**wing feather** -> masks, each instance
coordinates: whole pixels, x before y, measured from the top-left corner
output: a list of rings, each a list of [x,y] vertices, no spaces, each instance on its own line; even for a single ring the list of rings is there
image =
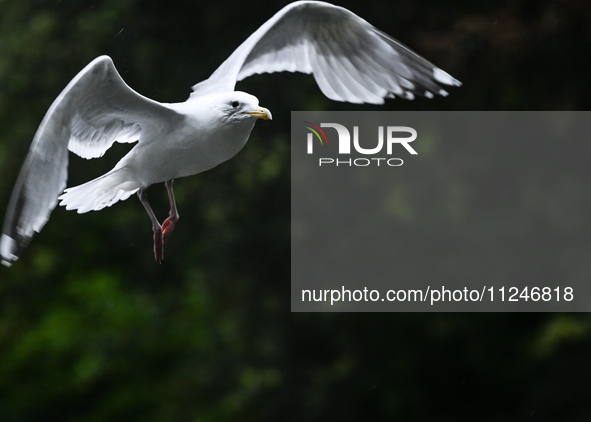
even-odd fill
[[[214,92],[234,90],[236,82],[254,74],[284,71],[312,73],[322,92],[331,99],[356,103],[383,103],[384,99],[396,96],[412,99],[416,95],[433,96],[446,94],[441,85],[461,86],[460,82],[348,10],[341,7],[318,1],[299,1],[286,6],[257,30],[206,80],[193,86],[192,97]]]
[[[3,264],[10,265],[27,246],[34,233],[41,230],[57,203],[57,198],[67,185],[68,149],[84,158],[100,157],[115,141],[132,142],[138,140],[142,129],[168,126],[182,117],[172,110],[140,95],[127,86],[118,73],[109,57],[101,56],[90,63],[74,78],[51,105],[36,133],[10,199],[0,239],[0,255]]]

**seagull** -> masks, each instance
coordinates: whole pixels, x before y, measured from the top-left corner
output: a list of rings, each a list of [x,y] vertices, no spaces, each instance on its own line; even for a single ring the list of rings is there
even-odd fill
[[[318,1],[298,1],[285,6],[243,42],[217,69],[209,78],[193,86],[191,96],[183,103],[160,103],[138,94],[123,81],[110,57],[102,56],[92,60],[64,89],[50,107],[37,130],[10,199],[0,240],[0,261],[8,267],[18,259],[36,232],[40,232],[57,203],[79,213],[97,211],[137,194],[152,223],[155,260],[162,263],[163,249],[179,219],[173,189],[174,179],[204,172],[233,157],[244,147],[257,119],[272,120],[271,111],[260,106],[257,98],[244,92],[234,91],[236,82],[255,74],[285,71],[312,74],[322,92],[331,100],[358,103],[383,104],[386,98],[400,97],[411,100],[417,95],[432,98],[436,95],[448,95],[442,86],[461,86],[460,82],[345,8]],[[66,189],[68,160],[68,150],[86,159],[101,157],[115,143],[137,143],[109,172],[84,184]],[[146,190],[150,185],[163,182],[167,190],[170,204],[169,215],[161,225],[148,203]]]

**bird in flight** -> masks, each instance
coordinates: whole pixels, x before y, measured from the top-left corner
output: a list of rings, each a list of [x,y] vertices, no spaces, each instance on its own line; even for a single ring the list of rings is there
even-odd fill
[[[66,87],[49,108],[35,135],[10,199],[0,240],[0,256],[3,264],[9,266],[22,254],[35,232],[40,232],[57,203],[79,213],[103,209],[136,193],[152,221],[155,260],[163,261],[163,248],[179,219],[173,191],[173,180],[208,170],[231,158],[243,148],[257,119],[271,120],[270,110],[259,106],[257,97],[234,90],[236,82],[254,74],[288,71],[312,74],[322,92],[333,101],[382,104],[385,98],[425,96],[448,95],[442,86],[461,86],[460,82],[345,8],[318,1],[298,1],[284,7],[243,42],[217,69],[209,78],[195,85],[189,98],[183,103],[159,103],[137,93],[124,82],[109,56],[98,57],[85,67]],[[116,142],[129,143],[138,142],[108,173],[81,185],[65,189],[67,180],[68,150],[86,159],[100,157]],[[170,202],[169,216],[161,225],[149,205],[146,190],[151,184],[165,182]]]

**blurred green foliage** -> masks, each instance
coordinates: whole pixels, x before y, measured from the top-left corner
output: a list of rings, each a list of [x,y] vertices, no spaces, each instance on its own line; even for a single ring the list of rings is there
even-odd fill
[[[426,421],[589,420],[588,386],[591,375],[589,316],[580,314],[290,314],[290,218],[289,111],[313,109],[352,110],[588,110],[591,94],[588,72],[591,41],[591,3],[584,1],[387,1],[339,2],[460,79],[465,85],[446,98],[412,101],[393,100],[380,107],[334,103],[322,96],[309,75],[256,75],[237,87],[253,94],[273,112],[273,122],[258,122],[246,148],[232,160],[211,171],[175,182],[181,222],[166,248],[162,266],[153,261],[151,226],[135,197],[97,213],[78,215],[59,208],[13,268],[0,268],[0,422],[42,421],[218,421],[415,420]],[[205,78],[253,31],[285,3],[120,0],[88,1],[2,0],[0,10],[0,204],[6,204],[34,132],[52,101],[78,71],[99,54],[109,54],[127,83],[142,94],[163,102],[183,101],[192,85]],[[558,241],[565,249],[564,266],[589,254],[588,143],[582,138],[573,153],[556,156],[566,164],[573,160],[572,172],[557,175],[547,160],[557,151],[549,151],[515,183],[515,164],[496,171],[487,157],[508,153],[503,145],[448,145],[445,160],[434,160],[431,171],[442,175],[439,188],[404,184],[393,188],[391,210],[398,216],[402,234],[418,231],[421,242],[437,245],[450,233],[510,248],[495,259],[469,263],[468,275],[488,270],[534,277],[548,257],[543,254],[511,259],[511,247],[519,248],[505,233],[531,233],[543,245]],[[87,161],[71,156],[69,186],[79,184],[109,170],[130,145],[116,145],[103,159]],[[164,186],[153,186],[149,193],[156,214],[165,217],[168,207]],[[483,194],[497,195],[497,208],[480,211],[494,226],[472,218]],[[589,274],[584,273],[543,274],[561,283]],[[465,266],[460,252],[448,264],[454,271]],[[428,197],[435,197],[437,206],[430,211]],[[549,189],[555,202],[542,201]],[[422,224],[414,224],[420,211]],[[482,163],[469,161],[481,155]]]

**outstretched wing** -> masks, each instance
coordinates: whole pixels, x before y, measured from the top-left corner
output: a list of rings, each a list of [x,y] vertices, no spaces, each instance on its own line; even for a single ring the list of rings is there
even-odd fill
[[[0,254],[3,264],[10,265],[27,246],[34,233],[41,230],[57,203],[57,197],[65,188],[67,179],[68,149],[84,158],[101,157],[114,142],[132,142],[138,140],[141,131],[157,125],[167,126],[182,118],[177,113],[137,93],[127,86],[118,73],[109,57],[101,56],[91,62],[70,82],[50,107],[36,133],[18,178],[10,200],[0,240]]]
[[[440,85],[461,86],[460,82],[348,10],[328,3],[312,1],[299,1],[286,6],[257,30],[206,80],[194,86],[192,97],[218,91],[233,90],[236,82],[254,74],[284,71],[312,73],[322,92],[333,100],[357,103],[384,103],[384,98],[401,97],[412,100],[416,94],[431,97],[435,94],[447,95]]]

